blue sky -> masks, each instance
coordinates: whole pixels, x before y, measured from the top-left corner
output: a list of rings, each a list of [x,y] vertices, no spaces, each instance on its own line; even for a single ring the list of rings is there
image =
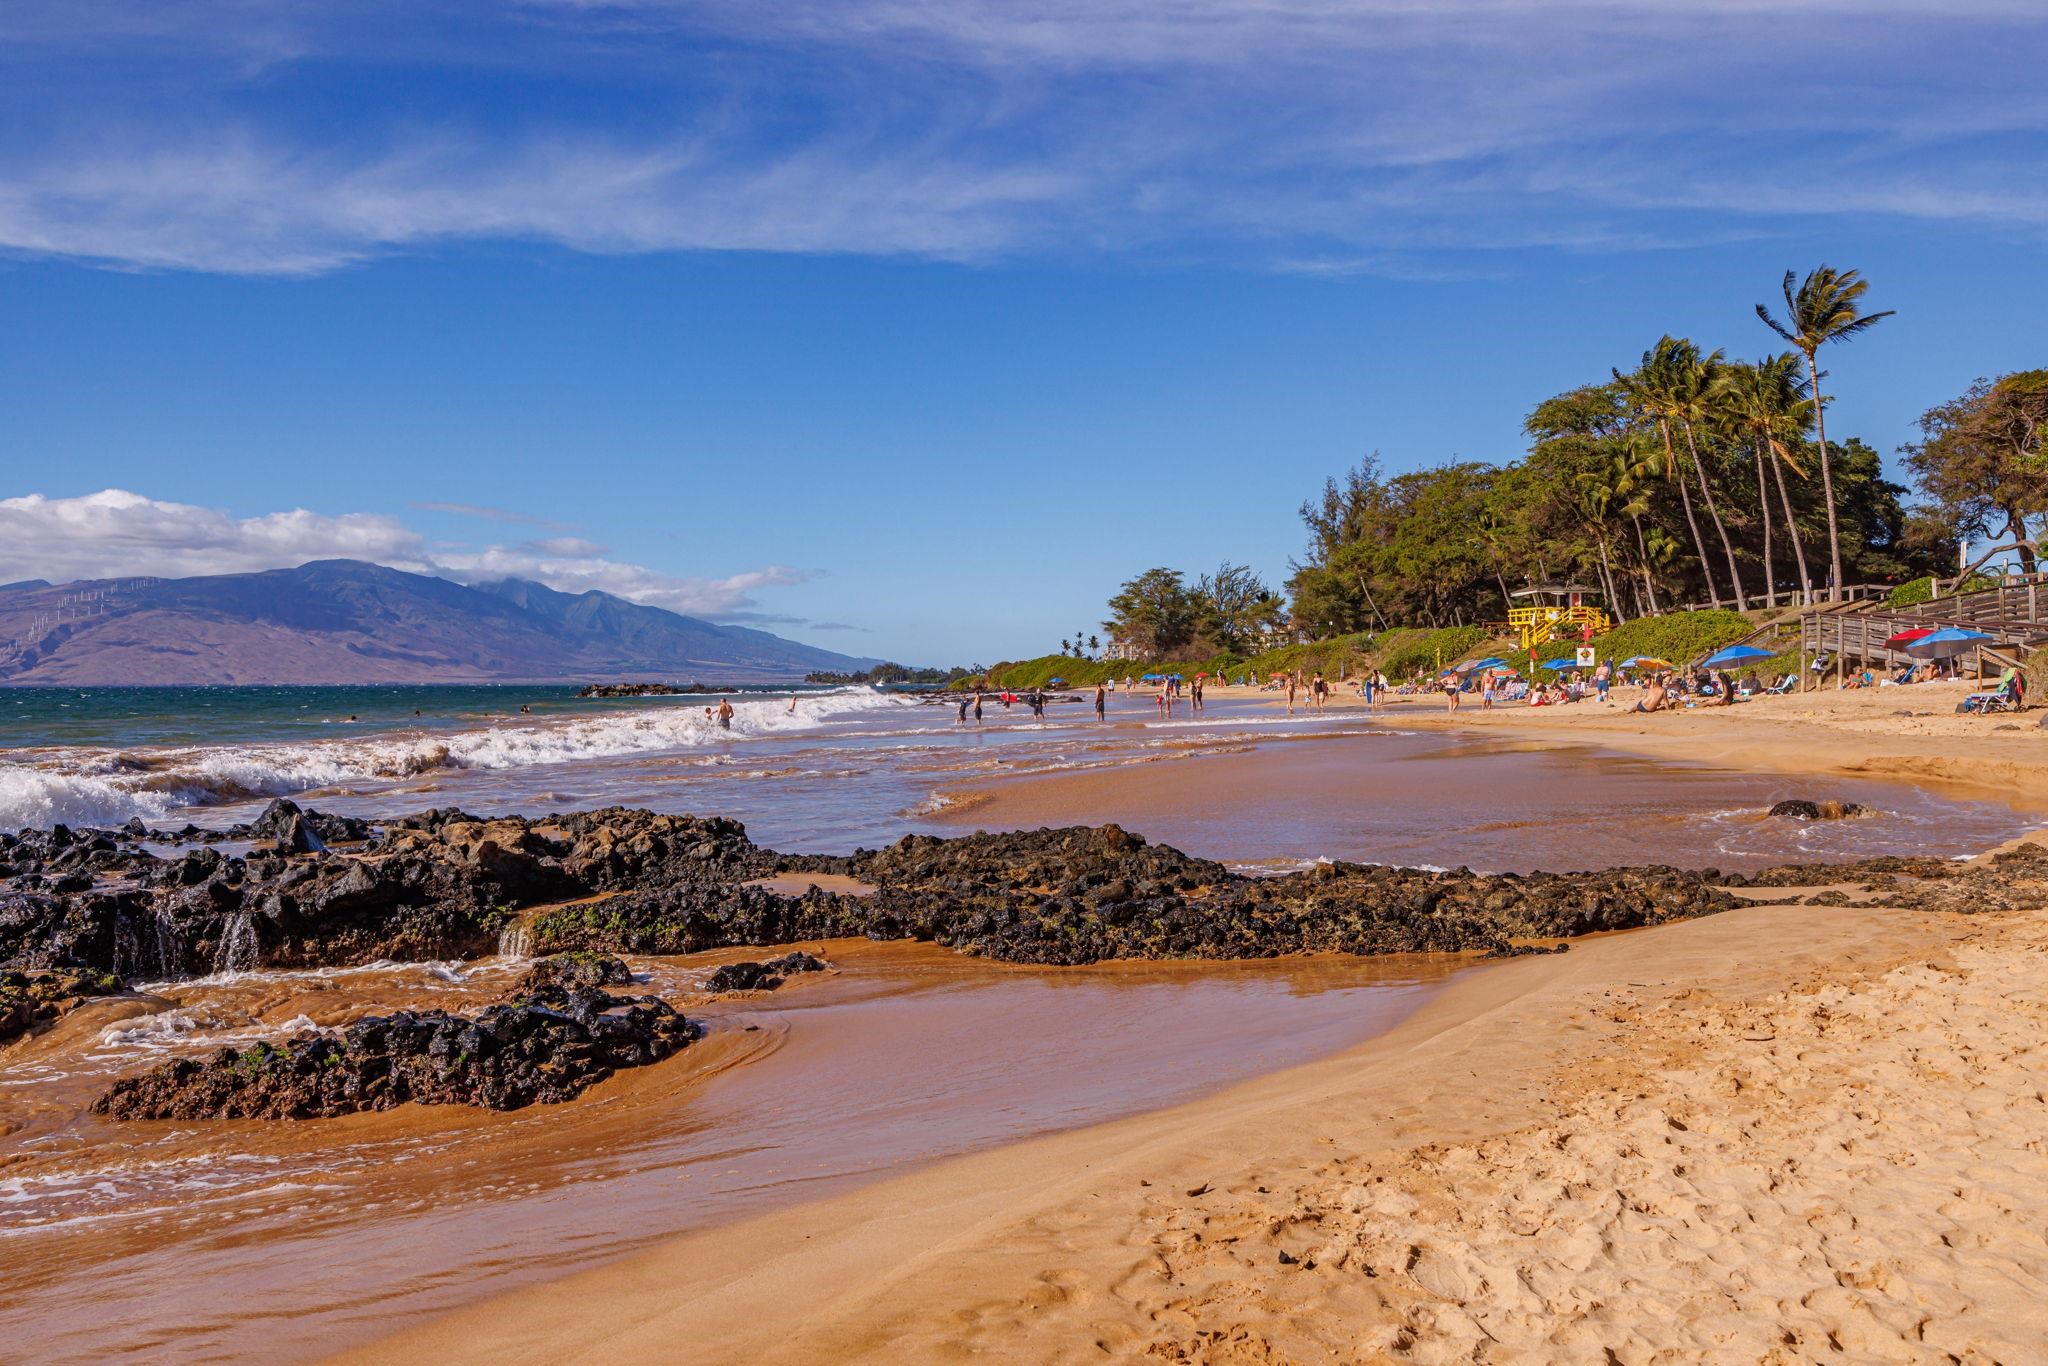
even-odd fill
[[[1026,0],[1000,4],[639,2],[16,4],[0,27],[0,578],[252,568],[337,552],[471,576],[511,571],[769,627],[846,651],[950,664],[1039,650],[1096,621],[1116,581],[1151,565],[1248,561],[1277,580],[1301,541],[1294,506],[1364,451],[1399,469],[1449,457],[1510,459],[1532,403],[1629,361],[1665,330],[1752,356],[1773,340],[1751,314],[1787,267],[1860,266],[1897,317],[1833,357],[1831,428],[1892,449],[1918,413],[1983,374],[2044,363],[2048,10],[2009,3],[1624,3]]]

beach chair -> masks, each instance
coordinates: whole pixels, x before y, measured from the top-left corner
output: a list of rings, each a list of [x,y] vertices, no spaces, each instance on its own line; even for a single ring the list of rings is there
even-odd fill
[[[2019,711],[2023,708],[2024,682],[2017,670],[2008,669],[1997,690],[1970,694],[1957,707],[1957,713],[1987,714]]]

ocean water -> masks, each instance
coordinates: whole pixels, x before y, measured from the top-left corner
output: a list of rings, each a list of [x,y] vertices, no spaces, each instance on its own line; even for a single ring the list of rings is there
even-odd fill
[[[982,795],[1024,775],[1067,775],[1059,805],[1030,811],[1028,824],[1119,822],[1207,857],[1280,868],[1320,857],[1523,871],[1655,861],[1729,868],[1880,853],[1967,854],[2030,828],[2023,815],[1997,804],[1948,801],[1901,785],[1797,780],[1573,750],[1546,750],[1401,729],[1399,718],[1348,711],[1295,715],[1242,698],[1159,717],[1148,694],[1118,697],[1100,721],[1080,699],[1051,704],[1044,721],[989,700],[982,724],[962,723],[953,701],[862,687],[735,691],[730,729],[712,719],[718,696],[578,700],[569,686],[0,689],[0,826],[234,824],[279,795],[345,814],[380,817],[451,804],[479,814],[537,814],[618,804],[739,818],[762,843],[793,852],[843,852],[885,844],[909,832],[958,833],[981,822]],[[1776,799],[1816,795],[1864,803],[1867,818],[1808,824],[1760,819]],[[1269,754],[1254,776],[1206,761],[1255,749]],[[1142,783],[1095,784],[1073,780],[1116,770]]]

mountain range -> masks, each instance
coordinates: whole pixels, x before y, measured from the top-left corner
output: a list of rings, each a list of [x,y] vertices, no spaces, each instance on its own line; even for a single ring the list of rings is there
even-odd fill
[[[322,560],[288,569],[176,579],[132,578],[52,584],[37,579],[0,586],[0,682],[84,685],[398,683],[641,679],[716,682],[792,680],[812,671],[859,671],[875,663],[742,627],[718,625],[596,591],[568,594],[519,578],[469,585],[353,560]]]

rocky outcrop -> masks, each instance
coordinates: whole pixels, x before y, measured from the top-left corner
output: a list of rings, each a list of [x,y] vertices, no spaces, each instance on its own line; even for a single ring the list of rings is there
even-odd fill
[[[802,973],[823,971],[828,965],[822,960],[801,950],[780,957],[764,961],[746,961],[719,966],[704,983],[703,990],[715,993],[774,990],[782,985],[788,976]]]
[[[1775,803],[1766,814],[1772,817],[1804,820],[1841,819],[1861,815],[1864,809],[1859,803],[1825,800],[1789,799]]]
[[[590,684],[581,688],[575,696],[585,699],[611,699],[647,696],[666,696],[708,692],[709,690],[698,686],[678,687],[656,682],[635,682],[629,683]]]
[[[121,993],[125,986],[110,974],[87,971],[0,972],[0,1046],[43,1027],[90,1000]]]
[[[566,1101],[619,1070],[659,1062],[701,1036],[702,1029],[656,997],[618,997],[594,989],[549,985],[517,1003],[492,1006],[469,1018],[430,1010],[363,1019],[340,1031],[307,1030],[274,1043],[221,1049],[208,1059],[182,1058],[117,1083],[94,1103],[94,1112],[124,1119],[305,1119],[392,1108],[405,1103],[468,1105],[497,1110]]]
[[[614,808],[534,819],[478,817],[452,808],[427,811],[382,825],[374,839],[336,848],[355,828],[279,802],[260,820],[272,843],[242,856],[203,846],[164,858],[114,832],[56,829],[0,838],[0,967],[90,967],[140,981],[251,967],[323,966],[492,954],[512,926],[521,952],[667,955],[845,937],[925,940],[1005,961],[1071,965],[1115,958],[1252,958],[1294,953],[1498,952],[1513,944],[1647,925],[1729,909],[1728,887],[1813,886],[1872,879],[1930,884],[1956,875],[1948,860],[1913,858],[1773,869],[1750,877],[1656,866],[1569,874],[1476,874],[1333,862],[1281,877],[1252,878],[1110,825],[945,838],[916,836],[847,858],[784,855],[755,846],[737,821]],[[756,880],[793,871],[845,874],[875,889],[858,897],[814,887],[788,896]]]
[[[530,995],[550,986],[558,986],[571,989],[584,989],[627,984],[633,980],[631,970],[623,960],[610,954],[580,950],[557,954],[534,963],[526,970],[512,994],[516,996]]]

